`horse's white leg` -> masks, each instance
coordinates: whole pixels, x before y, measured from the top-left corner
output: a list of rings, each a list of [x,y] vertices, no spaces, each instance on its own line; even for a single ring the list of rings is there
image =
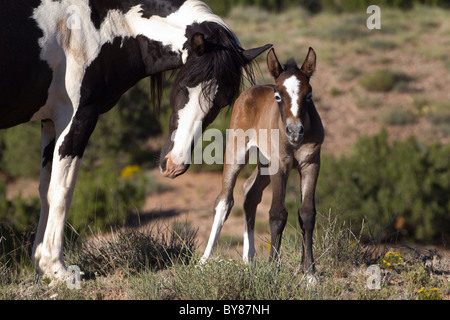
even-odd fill
[[[70,207],[80,163],[86,146],[90,136],[94,129],[98,119],[98,109],[93,106],[86,106],[81,109],[80,107],[71,121],[55,124],[57,137],[54,149],[50,182],[47,196],[49,209],[47,223],[42,242],[39,246],[39,251],[40,255],[37,267],[43,273],[53,279],[61,279],[65,277],[67,273],[63,255],[64,237],[64,230],[67,214]]]
[[[78,157],[72,158],[68,157],[63,159],[56,159],[53,163],[52,175],[48,192],[48,196],[49,210],[47,224],[40,250],[40,257],[38,269],[52,278],[59,279],[66,275],[66,268],[64,262],[63,252],[64,240],[64,230],[67,214],[69,209],[75,186],[75,182],[78,171],[80,160]]]
[[[39,222],[33,247],[32,255],[32,259],[37,269],[38,274],[43,272],[39,267],[39,263],[41,256],[42,243],[47,223],[49,210],[48,195],[52,166],[52,161],[56,134],[54,125],[52,121],[46,120],[47,121],[42,121],[41,128],[42,157],[40,175],[39,194],[40,192],[41,208]]]

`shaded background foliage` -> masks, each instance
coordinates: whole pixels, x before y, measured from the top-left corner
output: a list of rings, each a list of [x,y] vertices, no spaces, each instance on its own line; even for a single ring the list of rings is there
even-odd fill
[[[232,8],[236,6],[258,6],[271,11],[273,10],[280,11],[288,9],[297,6],[303,7],[312,13],[318,13],[324,10],[328,10],[338,12],[345,12],[365,9],[370,5],[377,5],[385,7],[393,7],[407,9],[411,9],[416,5],[439,6],[448,8],[450,5],[450,0],[230,0],[226,1],[214,0],[206,1],[217,14],[225,15]]]
[[[414,136],[403,142],[397,141],[389,144],[387,134],[384,130],[377,135],[370,137],[363,137],[357,142],[352,154],[336,158],[324,157],[317,194],[319,205],[322,209],[333,208],[345,221],[352,220],[356,222],[355,226],[359,226],[358,219],[365,218],[369,222],[378,224],[378,228],[383,228],[386,235],[398,232],[398,236],[404,238],[411,238],[425,242],[449,236],[450,224],[450,199],[449,195],[450,187],[450,146],[438,144],[428,145],[420,143]]]

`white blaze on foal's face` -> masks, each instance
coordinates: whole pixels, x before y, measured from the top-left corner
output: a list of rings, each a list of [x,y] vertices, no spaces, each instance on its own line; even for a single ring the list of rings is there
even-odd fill
[[[299,116],[299,112],[300,110],[298,100],[299,102],[299,96],[301,81],[294,75],[284,81],[284,86],[291,100],[291,109],[290,107],[291,112],[294,117],[298,117]]]

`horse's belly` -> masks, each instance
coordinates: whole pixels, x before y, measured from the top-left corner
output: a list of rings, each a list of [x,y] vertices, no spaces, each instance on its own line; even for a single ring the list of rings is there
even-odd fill
[[[48,96],[48,89],[52,80],[52,71],[49,65],[40,58],[41,50],[38,40],[44,35],[31,17],[34,9],[30,4],[18,1],[7,1],[1,5],[5,6],[0,14],[0,129],[14,126],[29,121],[36,112],[46,103]]]
[[[0,129],[8,128],[30,121],[37,112],[46,104],[48,97],[48,91],[51,81],[51,70],[47,72],[43,72],[38,75],[33,76],[29,78],[10,78],[8,82],[4,81],[0,86]]]

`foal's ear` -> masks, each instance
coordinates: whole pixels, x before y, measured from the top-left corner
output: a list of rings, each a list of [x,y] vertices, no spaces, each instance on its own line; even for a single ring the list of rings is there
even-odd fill
[[[274,79],[277,79],[284,70],[280,63],[275,53],[275,50],[272,48],[269,52],[267,58],[267,63],[269,70],[271,74]]]
[[[310,47],[309,50],[308,54],[301,68],[301,71],[305,73],[308,77],[311,77],[313,74],[315,70],[316,66],[316,58],[317,60],[316,54],[313,48]]]
[[[196,33],[192,36],[190,45],[191,45],[192,50],[199,56],[203,55],[203,54],[205,50],[205,41],[204,34],[197,32],[199,33]]]

